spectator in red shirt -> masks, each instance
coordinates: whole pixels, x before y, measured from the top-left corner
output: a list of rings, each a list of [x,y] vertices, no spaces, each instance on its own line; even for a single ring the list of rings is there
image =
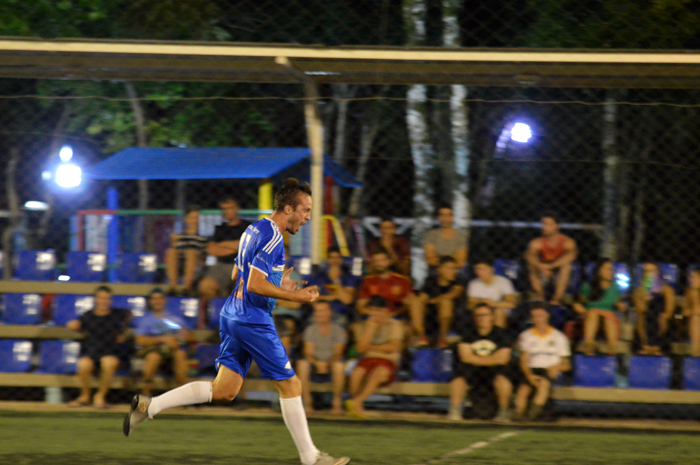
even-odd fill
[[[396,235],[396,226],[391,219],[384,219],[380,224],[379,229],[381,236],[371,242],[368,247],[368,251],[371,259],[375,252],[382,250],[386,252],[390,261],[390,266],[392,270],[405,276],[410,276],[411,270],[411,249],[410,242],[403,237]],[[373,273],[378,273],[378,270],[372,270]]]
[[[368,276],[363,279],[358,297],[357,306],[358,312],[362,314],[369,314],[367,310],[367,305],[371,296],[377,295],[382,297],[387,300],[387,305],[393,316],[406,311],[413,297],[411,282],[407,277],[394,273],[390,269],[391,261],[388,253],[384,249],[379,249],[372,254],[372,268],[375,274]]]

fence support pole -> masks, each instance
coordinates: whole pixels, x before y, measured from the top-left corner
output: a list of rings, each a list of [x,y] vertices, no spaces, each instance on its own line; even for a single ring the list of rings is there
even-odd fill
[[[312,265],[321,265],[321,241],[323,206],[323,124],[320,116],[319,101],[320,95],[317,83],[292,65],[287,57],[276,57],[276,63],[283,66],[300,80],[304,87],[306,99],[305,104],[305,115],[308,143],[311,153],[311,185],[315,201],[311,219],[311,259]]]
[[[107,263],[110,265],[115,265],[119,247],[119,218],[115,211],[119,209],[118,202],[118,193],[115,187],[109,187],[107,193],[107,209],[114,211],[108,225],[107,244]],[[117,282],[117,269],[111,266],[108,271],[108,282]]]

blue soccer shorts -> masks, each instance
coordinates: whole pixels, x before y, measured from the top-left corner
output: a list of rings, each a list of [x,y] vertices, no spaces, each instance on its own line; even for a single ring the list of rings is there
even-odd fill
[[[279,381],[293,378],[295,374],[285,349],[280,340],[274,325],[251,325],[229,319],[222,316],[220,320],[220,335],[221,339],[220,354],[216,361],[217,365],[223,365],[245,378],[253,359],[257,363],[264,378]]]

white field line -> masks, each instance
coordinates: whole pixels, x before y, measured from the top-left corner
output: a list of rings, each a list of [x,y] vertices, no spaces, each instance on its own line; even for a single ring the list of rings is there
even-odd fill
[[[437,458],[431,459],[418,465],[429,465],[446,459],[455,456],[468,454],[476,450],[490,445],[502,440],[516,435],[520,433],[519,431],[510,431],[498,435],[483,441],[476,442],[465,448],[451,452]]]

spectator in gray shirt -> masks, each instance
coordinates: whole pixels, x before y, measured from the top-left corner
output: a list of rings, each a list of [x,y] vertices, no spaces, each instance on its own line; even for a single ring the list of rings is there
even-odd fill
[[[332,310],[329,302],[317,301],[313,304],[314,312],[314,321],[303,333],[303,358],[297,361],[296,371],[302,383],[302,396],[307,413],[314,413],[310,380],[312,374],[330,376],[332,381],[333,397],[331,413],[336,414],[342,414],[342,393],[345,385],[344,362],[344,353],[347,340],[347,331],[332,321]]]
[[[431,268],[438,268],[441,256],[450,256],[454,258],[460,270],[467,264],[467,238],[465,234],[452,226],[454,218],[452,208],[448,206],[443,206],[438,209],[437,218],[440,224],[440,228],[429,231],[425,239],[424,251],[426,261]]]

